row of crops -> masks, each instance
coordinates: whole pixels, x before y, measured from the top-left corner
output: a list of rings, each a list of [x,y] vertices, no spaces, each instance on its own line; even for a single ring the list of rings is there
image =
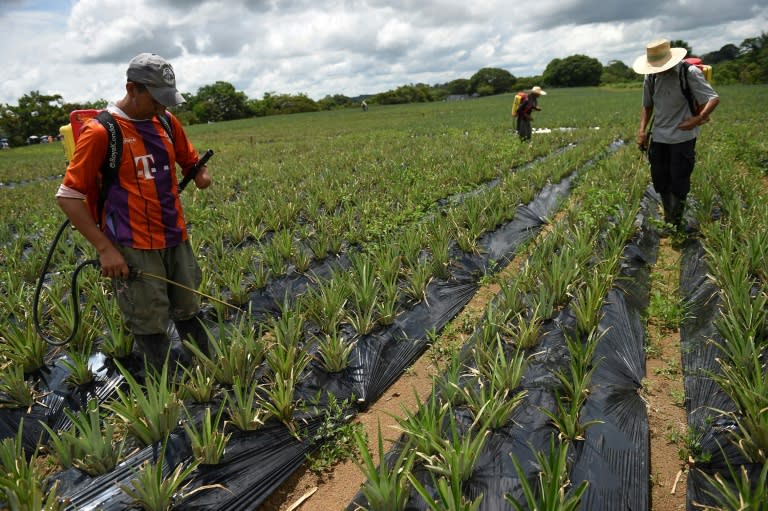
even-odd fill
[[[370,465],[371,474],[358,504],[371,509],[498,509],[514,506],[520,509],[571,509],[581,502],[585,509],[642,508],[647,501],[647,470],[647,448],[640,439],[648,435],[645,411],[637,392],[643,372],[642,327],[638,324],[643,292],[643,264],[653,257],[645,226],[637,219],[647,180],[638,172],[624,172],[639,166],[635,153],[624,149],[578,177],[573,190],[575,197],[548,234],[532,251],[521,271],[502,283],[502,289],[468,343],[436,384],[435,393],[415,412],[397,420],[404,432],[399,452],[386,473]],[[423,504],[409,503],[411,485],[422,498]],[[652,206],[646,198],[642,205],[646,215]],[[561,491],[572,485],[571,493]]]
[[[165,373],[146,375],[131,353],[131,336],[123,330],[109,285],[92,272],[81,273],[80,295],[72,299],[70,278],[76,263],[88,257],[88,245],[74,232],[58,245],[41,295],[43,326],[53,337],[64,338],[75,327],[74,304],[81,308],[77,337],[64,349],[51,350],[34,332],[33,291],[50,242],[62,217],[52,202],[61,155],[42,146],[20,150],[1,163],[0,209],[9,221],[0,228],[2,343],[0,478],[10,508],[122,509],[138,503],[148,509],[256,509],[325,439],[320,428],[329,421],[345,422],[378,398],[470,299],[482,277],[500,269],[531,241],[568,195],[571,199],[517,274],[503,286],[476,332],[436,384],[433,397],[399,421],[405,435],[384,463],[370,458],[363,437],[359,441],[369,481],[350,507],[458,509],[540,509],[542,498],[560,502],[554,509],[648,509],[647,420],[638,391],[644,374],[643,329],[648,267],[654,261],[656,202],[647,193],[648,171],[634,148],[614,144],[634,131],[635,93],[575,90],[552,95],[547,121],[567,128],[522,145],[513,137],[504,97],[452,104],[384,108],[366,113],[338,112],[196,127],[189,132],[198,147],[214,147],[215,191],[183,196],[192,237],[206,278],[203,284],[212,353],[199,353],[180,381]],[[689,423],[711,425],[726,414],[733,427],[717,429],[722,446],[724,431],[748,432],[755,447],[740,449],[731,476],[747,465],[746,487],[765,479],[765,405],[756,399],[756,430],[742,427],[743,410],[725,405],[717,412],[709,394],[699,392]],[[727,188],[755,192],[757,197],[732,196],[726,207],[715,182],[713,190],[695,201],[705,241],[715,240],[729,214],[712,221],[712,211],[748,211],[740,225],[754,227],[762,193],[756,184]],[[765,371],[765,260],[756,255],[750,282],[753,379]],[[760,163],[743,157],[722,135],[701,165],[706,168],[728,149],[745,177],[759,181]],[[715,498],[717,478],[704,475],[690,502]],[[718,390],[737,378],[726,372],[722,382],[694,362],[690,380],[716,381]],[[690,260],[711,261],[720,246],[723,259],[742,260],[714,241]],[[699,334],[704,347],[720,346],[710,333]],[[745,111],[733,109],[750,130],[753,122]],[[600,105],[583,115],[586,100]],[[720,276],[706,281],[724,290]],[[767,245],[749,244],[756,254]],[[728,368],[745,365],[740,357]]]
[[[688,484],[688,506],[700,503],[719,509],[766,509],[768,505],[768,245],[768,204],[766,200],[768,168],[764,126],[749,121],[757,117],[746,115],[714,135],[711,147],[701,148],[701,171],[694,180],[697,191],[693,211],[703,230],[701,240],[686,246],[681,273],[681,290],[688,308],[681,329],[682,364],[685,376],[686,411],[688,415],[691,475]]]

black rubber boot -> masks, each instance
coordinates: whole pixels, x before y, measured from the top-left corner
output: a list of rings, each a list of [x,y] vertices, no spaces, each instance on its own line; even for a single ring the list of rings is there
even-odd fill
[[[664,214],[664,219],[665,223],[671,226],[671,230],[665,229],[664,235],[672,234],[673,232],[682,230],[683,226],[683,214],[685,203],[685,201],[671,192],[666,192],[661,195]]]
[[[682,228],[683,210],[684,212],[685,201],[679,197],[671,193],[669,195],[669,213],[668,218],[666,221],[678,229]]]
[[[670,200],[672,196],[671,192],[666,192],[661,194],[661,201],[662,203],[664,222],[669,223],[671,207]]]
[[[163,365],[168,357],[170,346],[170,341],[164,332],[159,334],[150,334],[142,335],[134,334],[134,338],[135,344],[138,349],[139,355],[145,362],[148,368],[152,368],[158,372],[162,370]]]
[[[194,342],[203,354],[207,356],[210,354],[209,349],[208,334],[203,326],[202,320],[199,316],[195,316],[187,320],[178,320],[174,322],[181,341],[190,341]]]

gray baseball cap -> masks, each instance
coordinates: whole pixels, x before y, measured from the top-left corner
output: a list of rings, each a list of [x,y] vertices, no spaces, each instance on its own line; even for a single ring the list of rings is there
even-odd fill
[[[157,54],[149,53],[142,53],[131,59],[127,72],[127,80],[136,83],[145,85],[154,99],[161,104],[167,107],[174,106],[186,101],[176,88],[175,75],[171,64]]]

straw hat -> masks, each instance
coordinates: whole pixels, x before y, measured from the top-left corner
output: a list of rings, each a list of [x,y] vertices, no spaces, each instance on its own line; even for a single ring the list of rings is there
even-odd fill
[[[535,86],[531,88],[531,93],[538,95],[543,95],[541,96],[548,94],[543,90],[542,90],[540,86]]]
[[[665,39],[650,42],[646,47],[646,54],[638,57],[634,62],[632,67],[637,74],[654,74],[662,72],[672,68],[684,58],[687,53],[687,48],[672,48],[669,41]]]

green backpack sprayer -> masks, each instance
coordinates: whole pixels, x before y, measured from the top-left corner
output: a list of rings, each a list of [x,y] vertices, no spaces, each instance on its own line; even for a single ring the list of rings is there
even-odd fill
[[[67,161],[71,160],[74,153],[77,139],[83,125],[90,119],[96,119],[105,127],[109,137],[108,150],[102,165],[102,184],[97,209],[100,217],[108,187],[114,178],[120,165],[123,143],[121,130],[111,114],[105,110],[75,110],[70,115],[70,123],[59,129],[64,138],[63,143]],[[71,334],[65,339],[57,339],[45,333],[40,323],[39,310],[39,302],[45,278],[54,252],[70,221],[66,219],[60,226],[52,242],[40,273],[33,299],[33,318],[37,334],[51,346],[60,346],[68,344],[77,334],[80,322],[80,308],[77,302],[79,295],[78,277],[83,269],[88,266],[100,267],[99,259],[88,259],[79,264],[73,272],[71,280],[71,295],[75,301],[73,305],[73,328]],[[189,170],[177,187],[181,194],[188,184],[213,155],[213,150],[208,149]],[[130,279],[142,276],[159,279],[173,285],[181,285],[157,275],[149,274],[131,269]],[[173,139],[169,122],[166,116],[159,114],[158,119],[172,140]],[[221,301],[194,290],[189,290],[215,301]]]

